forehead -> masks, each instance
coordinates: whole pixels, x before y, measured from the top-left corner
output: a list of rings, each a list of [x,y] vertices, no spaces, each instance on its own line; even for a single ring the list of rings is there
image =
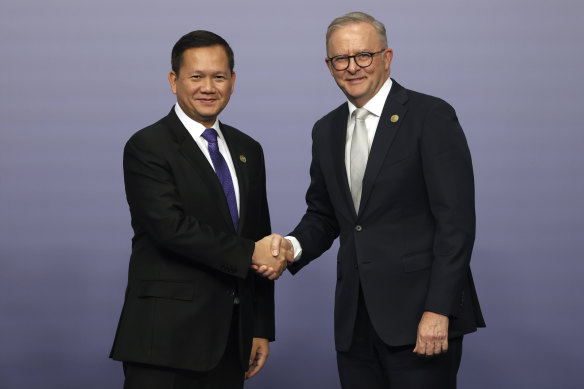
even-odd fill
[[[381,48],[380,46],[381,42],[378,34],[374,27],[368,23],[360,22],[358,23],[353,23],[334,30],[330,35],[328,43],[329,54],[348,54],[347,50],[351,51],[370,50],[377,50]]]
[[[219,45],[213,45],[215,46],[190,48],[183,52],[182,57],[181,69],[190,70],[202,70],[206,69],[219,70],[229,70],[228,56],[224,48]]]

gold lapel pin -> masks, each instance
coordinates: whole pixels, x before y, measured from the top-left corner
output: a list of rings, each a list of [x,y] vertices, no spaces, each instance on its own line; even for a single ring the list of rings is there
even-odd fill
[[[399,116],[394,114],[394,116],[393,114],[390,118],[390,121],[393,123],[397,122],[399,120]]]
[[[244,155],[240,155],[239,158],[242,163],[246,163],[247,161],[246,157]]]

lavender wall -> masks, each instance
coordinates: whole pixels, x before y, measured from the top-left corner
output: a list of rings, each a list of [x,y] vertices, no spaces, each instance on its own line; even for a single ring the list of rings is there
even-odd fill
[[[268,188],[274,231],[287,232],[303,213],[310,152],[310,131],[314,121],[344,100],[324,66],[324,31],[331,19],[356,8],[356,2],[344,0],[320,2],[301,0],[284,3],[266,0],[221,2],[166,1],[2,0],[0,12],[0,388],[121,388],[121,365],[107,359],[123,297],[131,235],[122,179],[121,158],[124,141],[134,132],[166,114],[174,100],[167,82],[170,49],[179,36],[193,29],[210,29],[227,38],[236,52],[237,89],[222,119],[248,132],[263,144],[268,165]],[[385,22],[395,54],[391,75],[406,87],[443,97],[456,107],[474,158],[477,193],[478,233],[472,265],[488,328],[466,338],[459,384],[463,388],[578,388],[582,361],[584,306],[582,243],[584,228],[584,135],[582,121],[584,4],[575,0],[407,1],[362,1],[357,6]],[[337,388],[332,319],[335,264],[334,249],[297,276],[285,275],[277,284],[277,340],[264,373],[249,382],[248,388]]]

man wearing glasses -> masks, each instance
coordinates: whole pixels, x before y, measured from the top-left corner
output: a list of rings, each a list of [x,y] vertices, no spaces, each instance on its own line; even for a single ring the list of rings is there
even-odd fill
[[[466,140],[453,108],[443,100],[406,89],[389,77],[393,51],[388,48],[385,27],[370,15],[357,12],[338,17],[328,27],[326,38],[327,56],[325,60],[332,77],[349,100],[316,122],[313,131],[313,154],[310,170],[311,182],[306,194],[307,211],[297,227],[282,242],[278,236],[272,243],[274,249],[281,245],[294,247],[294,256],[288,257],[290,272],[295,273],[319,256],[340,236],[335,307],[335,339],[340,380],[343,388],[455,388],[462,350],[462,336],[484,325],[469,265],[475,234],[474,185],[471,159]],[[259,269],[266,277],[274,273],[271,269],[264,267]]]

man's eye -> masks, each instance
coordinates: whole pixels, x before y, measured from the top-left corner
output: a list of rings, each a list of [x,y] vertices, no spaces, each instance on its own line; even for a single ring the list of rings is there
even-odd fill
[[[195,75],[191,76],[191,79],[200,79],[200,76],[198,75]]]

